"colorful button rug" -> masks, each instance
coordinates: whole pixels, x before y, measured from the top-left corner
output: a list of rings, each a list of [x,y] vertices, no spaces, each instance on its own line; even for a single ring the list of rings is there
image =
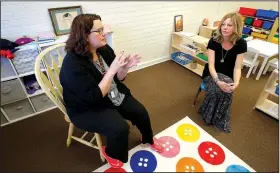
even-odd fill
[[[176,123],[158,134],[156,136],[162,144],[164,148],[164,152],[159,154],[148,147],[144,147],[139,145],[129,151],[129,161],[120,169],[110,168],[108,163],[93,172],[257,172],[220,143],[201,128],[188,117],[185,118]]]

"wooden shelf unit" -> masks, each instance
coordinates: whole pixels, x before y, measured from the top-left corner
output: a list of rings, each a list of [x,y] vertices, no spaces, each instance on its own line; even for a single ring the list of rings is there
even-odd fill
[[[198,35],[187,36],[181,33],[185,33],[183,32],[174,32],[173,31],[172,36],[170,51],[170,55],[175,52],[179,52],[178,51],[188,54],[192,55],[193,58],[197,60],[197,66],[195,69],[191,68],[191,63],[185,65],[181,65],[196,74],[200,76],[202,76],[203,71],[204,69],[204,65],[208,62],[196,56],[198,54],[189,51],[180,46],[180,44],[185,43],[193,44],[200,48],[201,48],[201,52],[206,52],[206,48],[209,41],[209,39]],[[175,61],[174,61],[174,62],[178,63]]]
[[[203,26],[200,26],[199,33],[199,35],[203,37],[211,39],[210,38],[215,35],[215,33],[218,28],[218,27]]]
[[[268,99],[268,95],[272,95],[279,98],[279,95],[275,94],[276,87],[277,83],[275,82],[279,79],[278,76],[278,68],[271,73],[271,74],[267,82],[258,99],[254,108],[254,109],[258,109],[267,114],[278,120],[279,120],[279,110],[278,103],[276,103]],[[274,112],[273,110],[274,108]]]
[[[242,15],[244,18],[243,23],[243,27],[250,26],[248,27],[254,28],[259,30],[268,31],[269,31],[269,33],[266,39],[260,38],[256,36],[253,36],[253,38],[256,38],[270,42],[276,43],[277,45],[278,44],[278,40],[277,39],[277,43],[276,42],[273,38],[274,38],[275,34],[279,34],[277,32],[279,25],[278,27],[279,23],[279,19],[278,17],[274,20],[262,18],[259,18],[255,16],[252,16]],[[244,22],[246,17],[256,19],[260,19],[260,20],[273,22],[273,24],[271,28],[272,29],[266,29],[258,27],[256,27],[252,25],[246,25]],[[244,34],[242,35],[250,36],[252,35]]]

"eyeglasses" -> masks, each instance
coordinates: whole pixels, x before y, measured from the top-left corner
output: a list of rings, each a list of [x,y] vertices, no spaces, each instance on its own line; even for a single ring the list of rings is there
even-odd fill
[[[103,28],[101,28],[96,31],[90,31],[90,33],[95,32],[101,35],[105,32],[104,31]]]

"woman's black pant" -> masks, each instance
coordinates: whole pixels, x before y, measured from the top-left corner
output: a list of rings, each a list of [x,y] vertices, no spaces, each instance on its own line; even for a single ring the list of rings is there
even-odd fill
[[[71,119],[72,123],[78,128],[86,131],[98,133],[102,135],[107,137],[107,144],[106,151],[107,155],[115,159],[117,159],[125,163],[128,161],[128,145],[129,125],[125,120],[130,120],[132,124],[138,128],[142,135],[142,143],[148,143],[153,144],[153,132],[151,126],[149,115],[147,111],[144,106],[131,95],[126,95],[121,105],[117,107],[113,108],[109,108],[98,112],[93,113],[89,112],[85,114],[76,116]]]

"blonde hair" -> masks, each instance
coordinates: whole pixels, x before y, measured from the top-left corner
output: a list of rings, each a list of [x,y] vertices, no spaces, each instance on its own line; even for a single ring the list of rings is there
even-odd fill
[[[232,12],[227,14],[222,18],[222,19],[220,23],[216,32],[216,36],[214,38],[215,41],[219,43],[222,43],[224,38],[221,32],[221,27],[225,20],[229,18],[230,18],[233,24],[234,28],[233,34],[231,35],[230,40],[231,43],[233,44],[237,43],[235,42],[242,37],[242,30],[243,26],[242,19],[240,14],[236,12]]]

